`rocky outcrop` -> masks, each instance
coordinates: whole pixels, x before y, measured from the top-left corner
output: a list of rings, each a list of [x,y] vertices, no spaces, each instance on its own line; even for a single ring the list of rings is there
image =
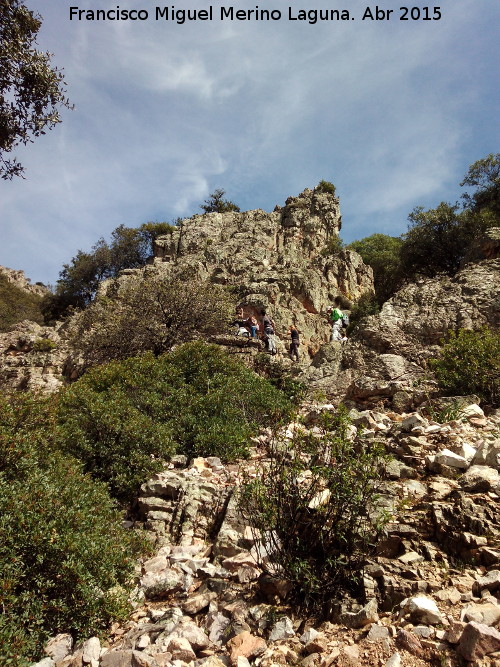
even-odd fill
[[[215,457],[194,459],[187,464],[185,457],[174,457],[169,467],[143,485],[140,500],[140,520],[135,523],[149,531],[156,548],[154,555],[138,563],[135,610],[127,622],[113,625],[106,640],[92,637],[74,647],[70,635],[60,634],[46,645],[47,656],[37,667],[122,667],[126,665],[148,667],[237,667],[282,665],[364,667],[403,665],[418,667],[436,664],[495,667],[500,657],[500,484],[484,471],[498,472],[500,414],[485,418],[477,405],[464,398],[462,419],[439,424],[418,413],[404,414],[351,410],[352,436],[383,442],[393,457],[388,463],[387,480],[381,489],[380,504],[393,515],[375,552],[366,561],[363,576],[363,595],[357,600],[345,597],[332,606],[334,614],[325,622],[302,618],[295,608],[287,606],[288,582],[263,574],[255,545],[260,538],[237,512],[233,490],[265,465],[271,432],[264,431],[255,440],[251,460],[225,466]],[[322,413],[333,410],[331,405],[310,404],[302,409],[303,430],[312,434]],[[466,475],[479,465],[489,485],[471,487]],[[284,438],[295,425],[282,429]]]
[[[8,282],[12,283],[15,286],[23,291],[43,297],[48,293],[48,289],[41,283],[32,284],[29,278],[26,277],[24,271],[11,269],[6,267],[0,266],[0,275],[6,278]]]
[[[338,295],[354,301],[364,293],[374,290],[372,271],[355,252],[339,248],[338,235],[341,225],[339,202],[333,195],[318,191],[306,190],[297,197],[288,198],[284,207],[277,207],[269,214],[260,209],[241,213],[213,213],[200,215],[184,220],[168,235],[159,237],[155,243],[154,267],[167,278],[170,275],[183,275],[226,285],[234,291],[247,316],[260,314],[261,307],[268,309],[277,325],[278,333],[284,334],[291,323],[295,323],[302,334],[302,339],[313,355],[330,336],[325,314],[326,309]]]
[[[30,390],[52,392],[58,390],[62,385],[65,377],[69,379],[75,379],[79,374],[70,357],[67,345],[61,335],[61,323],[54,327],[47,327],[28,321],[17,323],[8,333],[0,333],[0,387],[5,391]]]
[[[314,360],[312,366],[300,377],[313,387],[320,388],[333,397],[350,399],[361,405],[366,404],[392,405],[397,408],[410,409],[413,400],[421,400],[426,392],[415,391],[415,386],[430,376],[426,368],[426,360],[438,353],[440,340],[444,338],[449,330],[477,329],[485,325],[497,329],[500,325],[500,259],[491,259],[467,266],[453,277],[444,276],[420,281],[403,288],[383,306],[380,314],[365,318],[346,346],[331,342],[332,352],[321,354],[325,361]]]

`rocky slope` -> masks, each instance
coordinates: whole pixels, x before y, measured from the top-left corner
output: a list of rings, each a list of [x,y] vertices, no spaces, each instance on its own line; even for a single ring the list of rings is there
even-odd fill
[[[380,502],[393,516],[377,549],[367,561],[363,576],[364,594],[358,599],[340,599],[329,621],[306,620],[287,604],[287,585],[263,573],[255,550],[258,540],[237,510],[234,491],[242,479],[240,465],[223,465],[217,458],[197,459],[174,458],[169,468],[144,484],[139,502],[141,515],[135,526],[148,530],[156,546],[155,556],[137,564],[136,610],[126,624],[113,626],[106,640],[91,637],[74,648],[68,634],[55,637],[47,646],[48,656],[37,667],[233,667],[293,665],[304,667],[383,667],[432,665],[490,667],[500,665],[500,413],[486,418],[479,406],[464,398],[461,419],[437,424],[419,413],[350,412],[357,438],[382,439],[394,457],[388,464]],[[247,475],[257,474],[266,457],[270,434],[264,431],[255,441],[252,460],[241,463]],[[303,427],[313,432],[320,413],[334,409],[332,405],[308,405],[302,412]],[[286,443],[296,425],[290,424],[279,437]]]
[[[6,267],[0,266],[0,275],[5,277],[7,281],[23,291],[43,297],[48,291],[46,287],[39,283],[32,284],[29,278],[26,277],[24,271],[11,269]]]
[[[500,325],[500,258],[495,258],[468,265],[453,277],[447,276],[418,281],[403,288],[384,305],[380,313],[366,318],[344,347],[335,342],[325,346],[300,377],[312,387],[323,390],[331,397],[349,399],[360,405],[385,405],[400,409],[409,409],[415,400],[421,400],[426,392],[415,391],[416,385],[432,375],[426,369],[426,359],[437,355],[439,341],[444,338],[449,330],[477,329],[485,325],[497,329]]]

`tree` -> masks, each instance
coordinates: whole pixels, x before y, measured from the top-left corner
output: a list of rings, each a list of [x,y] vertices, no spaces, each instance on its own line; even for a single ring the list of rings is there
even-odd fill
[[[443,202],[435,209],[425,210],[421,207],[416,207],[409,217],[410,227],[407,233],[403,235],[403,241],[400,254],[403,271],[407,279],[412,279],[417,275],[433,277],[439,273],[454,275],[460,268],[472,244],[492,223],[493,219],[489,211],[475,212],[469,209],[459,211],[459,206]]]
[[[113,359],[122,359],[134,356],[146,351],[151,351],[157,356],[179,343],[216,333],[224,332],[234,309],[234,304],[228,292],[220,285],[185,279],[182,275],[175,279],[166,278],[155,274],[146,274],[141,277],[133,277],[123,284],[116,283],[114,291],[111,286],[106,295],[101,295],[77,318],[71,342],[83,355],[88,365],[98,364]]]
[[[480,212],[486,209],[490,210],[496,217],[500,216],[500,153],[495,154],[490,154],[484,158],[472,164],[460,185],[464,186],[477,187],[476,191],[471,195],[467,193],[462,196],[465,201],[465,206],[472,209],[476,212]]]
[[[0,0],[0,174],[3,179],[11,179],[15,176],[22,176],[25,168],[13,157],[8,156],[17,145],[32,142],[34,137],[40,136],[60,122],[59,107],[72,108],[65,94],[65,82],[62,72],[51,65],[51,54],[38,51],[32,46],[36,43],[36,37],[41,25],[41,16],[30,11],[20,0]]]
[[[131,228],[121,225],[112,231],[110,244],[102,238],[92,247],[90,252],[79,251],[69,264],[63,265],[54,295],[50,293],[43,301],[42,310],[47,321],[51,321],[65,315],[70,307],[84,308],[92,302],[102,281],[109,278],[115,278],[123,269],[143,267],[152,253],[153,242],[159,235],[171,233],[175,226],[165,222],[148,222],[137,228]]]
[[[372,267],[374,275],[374,283],[377,302],[381,305],[397,291],[401,285],[402,281],[402,275],[400,259],[400,252],[402,241],[400,238],[377,233],[361,240],[352,242],[348,247],[360,254],[365,264]]]
[[[233,202],[224,198],[225,190],[218,188],[205,201],[200,207],[205,213],[217,212],[221,213],[230,212],[239,212],[240,208]]]
[[[248,476],[239,496],[240,509],[257,538],[255,550],[262,568],[270,574],[286,580],[291,584],[290,601],[307,611],[327,616],[333,602],[347,592],[359,592],[363,566],[387,519],[378,504],[377,490],[384,477],[384,464],[387,458],[381,445],[368,439],[352,438],[347,410],[341,405],[336,413],[324,413],[315,434],[296,429],[292,439],[285,443],[277,439],[271,442],[268,459],[261,465],[253,477]]]

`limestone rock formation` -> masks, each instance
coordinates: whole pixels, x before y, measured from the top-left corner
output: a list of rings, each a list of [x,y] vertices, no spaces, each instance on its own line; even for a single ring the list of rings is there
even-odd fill
[[[379,314],[366,318],[344,348],[338,343],[331,343],[324,348],[301,379],[337,398],[347,398],[359,403],[382,403],[409,410],[416,384],[426,376],[426,359],[437,354],[440,340],[444,338],[449,330],[477,329],[485,325],[497,329],[500,325],[500,259],[496,258],[468,265],[453,277],[443,276],[432,279],[424,279],[406,286],[385,303]]]
[[[30,321],[23,321],[14,326],[8,333],[0,333],[0,388],[8,391],[27,390],[40,390],[49,392],[56,391],[63,383],[63,374],[70,378],[77,376],[68,355],[68,350],[60,334],[60,324],[56,327],[46,327]]]
[[[134,526],[147,529],[156,552],[137,563],[136,608],[127,621],[113,624],[106,638],[90,638],[73,646],[69,634],[59,634],[46,644],[47,657],[32,667],[117,667],[140,665],[147,667],[269,667],[273,665],[386,667],[397,664],[418,667],[440,664],[456,666],[464,664],[497,667],[500,654],[500,568],[499,532],[500,489],[469,489],[462,482],[487,441],[492,448],[498,447],[499,411],[477,424],[474,415],[481,409],[464,397],[466,420],[438,424],[415,413],[404,416],[380,412],[351,410],[355,438],[382,440],[393,457],[389,478],[381,488],[380,503],[392,516],[375,551],[366,560],[359,597],[339,596],[327,621],[305,617],[290,601],[291,582],[263,572],[262,550],[255,548],[262,536],[250,528],[234,503],[238,486],[254,476],[266,463],[272,436],[268,430],[259,434],[250,460],[224,466],[217,457],[187,459],[183,456],[174,457],[167,468],[143,485],[139,502],[140,518]],[[443,451],[462,452],[469,446],[476,454],[455,471],[443,463],[439,469],[431,464]],[[333,406],[314,403],[302,408],[303,426],[312,434],[320,414],[333,410]],[[285,437],[295,424],[289,424],[278,437]]]
[[[156,239],[154,266],[165,275],[184,275],[227,285],[233,289],[240,303],[245,306],[245,315],[259,315],[262,307],[268,309],[276,323],[279,333],[284,334],[291,323],[295,323],[312,355],[329,337],[329,328],[324,314],[327,307],[338,294],[349,300],[357,300],[363,293],[373,291],[373,277],[371,268],[366,266],[357,253],[344,249],[336,250],[341,222],[338,199],[331,194],[307,189],[297,197],[288,198],[284,207],[277,207],[269,214],[260,209],[241,213],[209,213],[184,220],[172,233]]]
[[[48,289],[40,283],[32,284],[29,278],[26,277],[24,271],[11,269],[6,267],[0,266],[0,275],[4,276],[8,281],[20,289],[35,295],[42,296],[47,295]]]

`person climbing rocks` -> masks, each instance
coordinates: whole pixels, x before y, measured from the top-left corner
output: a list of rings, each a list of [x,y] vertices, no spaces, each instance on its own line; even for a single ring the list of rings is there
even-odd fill
[[[343,314],[340,308],[340,300],[337,296],[334,301],[334,307],[330,310],[329,314],[329,318],[332,324],[332,328],[331,341],[341,342],[343,337],[342,333],[343,321]]]
[[[275,323],[266,312],[264,309],[261,312],[263,326],[263,330],[265,335],[267,344],[267,348],[270,354],[274,356],[277,352],[277,348],[275,332]]]
[[[259,326],[257,319],[253,316],[250,316],[247,321],[247,325],[250,329],[250,333],[252,338],[258,338],[258,334]]]
[[[290,356],[293,362],[295,356],[297,362],[300,360],[299,355],[299,346],[300,342],[299,333],[295,326],[291,325],[289,328],[289,332],[291,337],[290,348],[289,352]]]
[[[231,324],[236,327],[236,335],[241,336],[249,337],[250,333],[247,327],[247,321],[244,316],[244,312],[242,307],[236,307],[235,320]]]

